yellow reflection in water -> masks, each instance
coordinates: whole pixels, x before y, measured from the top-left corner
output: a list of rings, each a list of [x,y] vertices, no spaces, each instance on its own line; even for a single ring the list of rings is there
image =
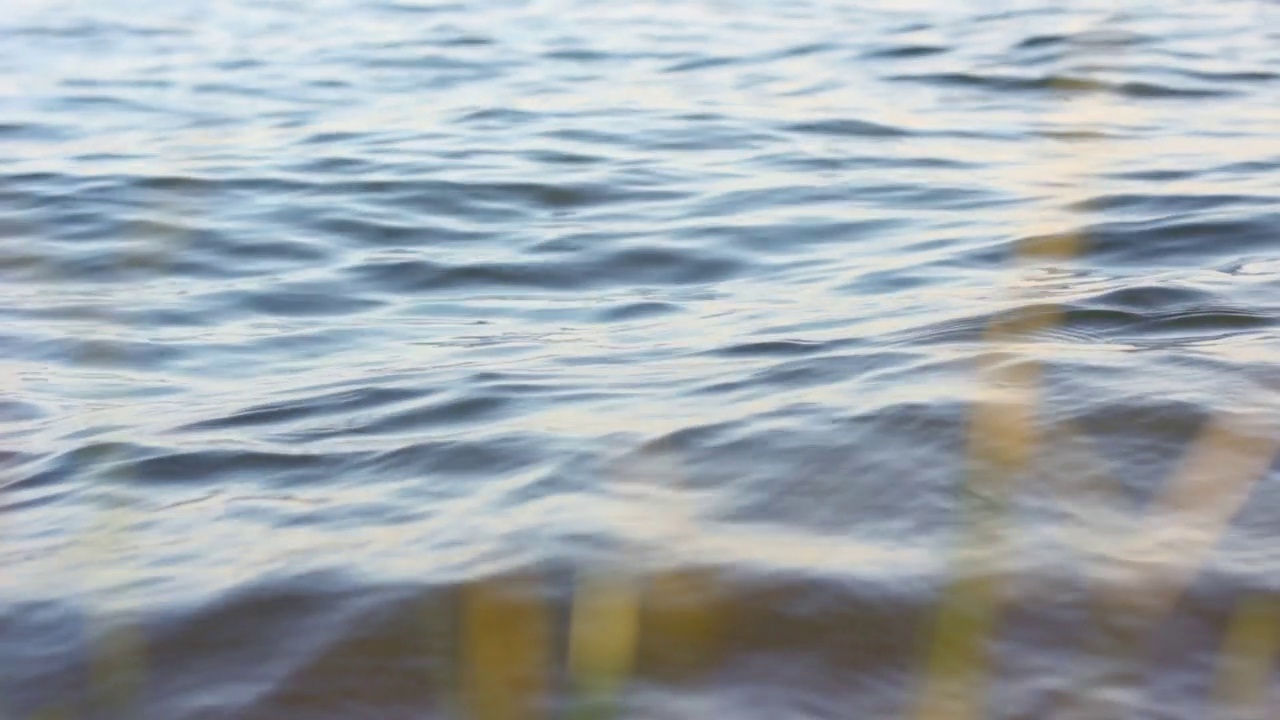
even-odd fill
[[[1001,390],[972,411],[969,434],[970,474],[962,504],[961,532],[953,560],[951,583],[945,591],[935,622],[916,714],[920,720],[965,720],[983,716],[986,678],[989,670],[988,642],[994,633],[1003,587],[1002,571],[983,560],[1010,552],[1007,516],[1015,478],[1030,462],[1036,441],[1034,434],[1034,387],[1039,367],[1028,361],[990,366],[985,371],[991,385]]]
[[[570,632],[568,665],[580,718],[609,717],[614,711],[623,687],[632,674],[635,662],[639,629],[639,593],[635,580],[621,572],[606,571],[592,571],[583,577],[575,591]]]
[[[973,408],[968,427],[968,474],[961,500],[960,527],[953,556],[950,582],[943,592],[933,626],[915,710],[917,720],[974,720],[985,716],[992,642],[998,625],[1007,569],[994,566],[993,558],[1008,558],[1012,553],[1010,508],[1016,490],[1015,483],[1032,464],[1039,442],[1037,412],[1041,367],[1031,354],[1020,352],[1019,345],[1034,341],[1034,335],[1060,324],[1061,309],[1043,309],[1038,284],[1026,282],[1023,276],[1044,266],[1068,261],[1084,250],[1087,239],[1078,229],[1079,219],[1056,208],[1037,205],[1019,228],[1023,236],[1017,245],[1012,278],[1006,291],[1025,309],[993,322],[983,338],[990,350],[978,367],[985,395]],[[1022,165],[1029,188],[1047,187],[1058,201],[1089,180],[1097,156],[1095,143],[1079,145],[1091,152],[1051,152],[1044,161]],[[1107,99],[1099,92],[1074,93],[1074,88],[1057,87],[1062,92],[1061,124],[1073,130],[1105,124]]]
[[[1269,429],[1251,427],[1232,415],[1212,419],[1196,440],[1173,479],[1149,509],[1144,519],[1133,522],[1130,536],[1123,539],[1115,554],[1115,561],[1134,572],[1119,575],[1125,581],[1101,586],[1098,591],[1098,600],[1107,611],[1136,610],[1152,623],[1165,618],[1224,534],[1256,482],[1263,477],[1280,447],[1280,435]]]
[[[1241,603],[1228,628],[1219,663],[1214,695],[1219,718],[1237,720],[1264,720],[1275,715],[1276,705],[1269,695],[1271,678],[1280,659],[1280,598],[1270,596],[1248,598]]]
[[[464,587],[460,623],[463,656],[461,672],[462,702],[473,720],[537,720],[545,717],[552,661],[550,609],[542,597],[543,580],[539,573],[530,573],[478,581]]]

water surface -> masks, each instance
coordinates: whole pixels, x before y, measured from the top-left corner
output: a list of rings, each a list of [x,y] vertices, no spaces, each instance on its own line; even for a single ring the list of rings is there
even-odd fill
[[[1120,554],[1102,529],[1129,526],[1157,501],[1213,418],[1233,418],[1222,470],[1266,454],[1236,487],[1247,496],[1177,606],[1141,650],[1160,668],[1111,686],[1116,701],[1143,717],[1204,716],[1224,625],[1242,599],[1279,591],[1280,470],[1269,455],[1280,376],[1280,16],[1262,0],[1203,3],[898,3],[676,0],[302,1],[10,0],[0,20],[0,434],[5,464],[0,480],[0,708],[18,718],[51,706],[104,710],[107,685],[134,704],[121,718],[454,718],[467,589],[513,575],[534,578],[512,606],[546,609],[548,697],[561,697],[570,588],[587,567],[645,576],[636,674],[622,711],[634,717],[905,717],[915,710],[931,628],[964,538],[964,507],[988,470],[967,440],[974,408],[995,400],[1029,411],[1041,438],[1009,497],[1007,538],[982,561],[1010,573],[986,696],[998,717],[1048,717],[1083,692],[1090,586]],[[1193,513],[1155,518],[1175,534],[1200,522]],[[1036,367],[1036,380],[1012,391],[999,378]],[[104,676],[90,661],[98,646],[118,649]],[[1013,322],[1028,329],[996,340],[984,329]]]

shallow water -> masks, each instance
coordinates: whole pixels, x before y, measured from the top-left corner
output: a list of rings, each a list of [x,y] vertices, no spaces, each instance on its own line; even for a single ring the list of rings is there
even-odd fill
[[[939,608],[976,602],[950,582],[968,577],[1005,576],[989,668],[971,683],[996,717],[1047,717],[1094,691],[1136,716],[1199,719],[1210,709],[1224,628],[1243,600],[1280,592],[1280,468],[1273,457],[1280,359],[1280,12],[1262,0],[1194,4],[910,3],[516,0],[443,4],[418,1],[10,0],[0,18],[0,382],[0,559],[0,710],[14,718],[61,706],[72,716],[183,718],[455,717],[467,712],[467,662],[492,617],[516,618],[502,642],[546,645],[530,662],[548,673],[534,693],[560,708],[574,580],[594,570],[638,579],[637,660],[621,712],[632,717],[906,717],[916,712]],[[1115,581],[1111,568],[1133,558],[1114,539],[1143,518],[1191,573],[1139,643],[1142,671],[1096,683],[1088,608],[1100,583],[1140,598],[1158,594],[1146,580]],[[1160,500],[1202,450],[1224,502]],[[974,497],[998,507],[999,541],[966,541],[964,508]],[[987,435],[1030,456],[1014,462],[982,450]],[[1178,551],[1195,532],[1211,538],[1203,555]]]

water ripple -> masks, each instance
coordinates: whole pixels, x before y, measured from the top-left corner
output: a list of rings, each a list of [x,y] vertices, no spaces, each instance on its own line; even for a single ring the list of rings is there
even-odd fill
[[[766,0],[750,10],[715,1],[445,3],[423,0],[60,3],[24,0],[0,16],[0,288],[0,456],[5,575],[0,593],[0,693],[14,717],[94,705],[84,685],[97,619],[132,617],[147,639],[147,711],[158,718],[447,716],[457,646],[450,620],[470,588],[514,574],[541,578],[511,603],[550,607],[561,638],[578,574],[602,561],[668,588],[708,587],[730,632],[697,679],[692,647],[660,592],[646,596],[632,707],[660,716],[903,716],[913,697],[919,630],[937,610],[960,500],[965,496],[974,407],[993,408],[1017,393],[980,377],[1039,375],[1037,425],[1047,440],[1013,508],[1025,547],[980,563],[1012,573],[999,706],[1018,716],[1042,716],[1073,683],[1084,584],[1102,576],[1054,538],[1157,497],[1202,426],[1230,412],[1260,422],[1275,415],[1280,319],[1274,89],[1280,73],[1267,8],[1242,0],[1173,8],[1146,1],[1117,14],[1043,3],[994,12],[970,7]],[[1135,710],[1189,718],[1205,705],[1195,691],[1237,598],[1276,590],[1274,462],[1170,622],[1159,688],[1115,690]],[[1100,502],[1063,489],[1106,474],[1120,489]]]

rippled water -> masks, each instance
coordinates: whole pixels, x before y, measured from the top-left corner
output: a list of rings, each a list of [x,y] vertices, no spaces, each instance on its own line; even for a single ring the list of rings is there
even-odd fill
[[[0,245],[3,469],[0,523],[0,708],[18,718],[47,707],[105,708],[93,687],[128,685],[90,660],[96,645],[114,646],[139,683],[131,718],[455,717],[450,613],[475,583],[532,571],[559,659],[573,579],[587,566],[693,581],[648,591],[627,715],[642,717],[900,717],[912,713],[933,616],[944,598],[977,460],[966,448],[972,409],[1003,391],[979,367],[1039,368],[1031,417],[1041,440],[1014,493],[1000,562],[1013,569],[986,686],[993,715],[1045,718],[1078,686],[1087,586],[1104,572],[1081,557],[1116,553],[1097,527],[1144,515],[1211,418],[1235,417],[1234,456],[1261,455],[1241,507],[1152,644],[1158,671],[1112,689],[1129,709],[1149,717],[1203,717],[1223,626],[1241,598],[1280,590],[1280,473],[1268,446],[1280,382],[1280,14],[1267,2],[1103,4],[660,0],[298,1],[8,0],[0,23]],[[1033,330],[999,343],[983,329],[1013,320]],[[1105,473],[1118,488],[1097,498],[1080,483]],[[134,640],[98,641],[107,627],[134,627]],[[711,609],[657,613],[650,606],[683,602]],[[1173,512],[1165,529],[1197,525]]]

